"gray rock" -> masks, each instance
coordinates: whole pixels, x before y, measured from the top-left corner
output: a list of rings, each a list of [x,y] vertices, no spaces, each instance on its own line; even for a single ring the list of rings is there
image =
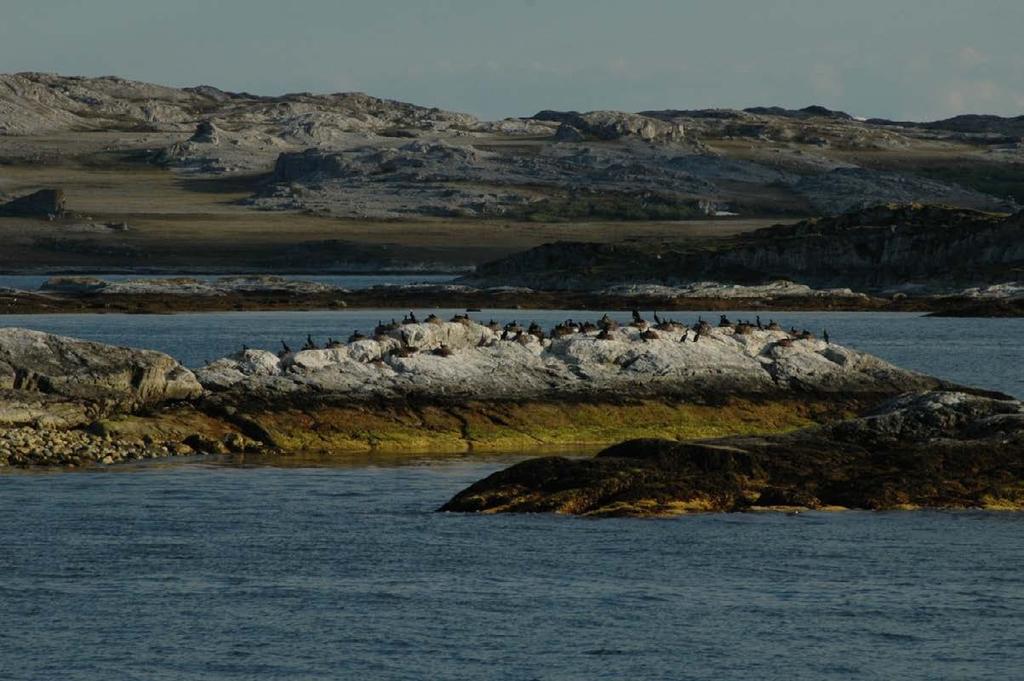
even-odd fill
[[[169,356],[155,351],[117,347],[18,328],[0,329],[0,390],[28,393],[37,393],[74,402],[94,403],[109,409],[132,410],[159,405],[163,402],[196,398],[204,392],[194,375]]]
[[[613,331],[610,339],[599,338],[596,332],[571,334],[555,339],[540,339],[524,332],[505,339],[484,325],[466,322],[403,324],[377,339],[366,339],[328,349],[300,351],[279,358],[268,352],[249,350],[214,362],[196,372],[199,380],[207,389],[230,393],[233,400],[291,395],[331,396],[357,400],[387,398],[513,400],[541,400],[565,398],[643,398],[675,397],[706,400],[738,396],[784,398],[810,394],[874,397],[937,387],[941,381],[896,367],[870,355],[811,338],[794,340],[787,332],[747,329],[742,334],[729,327],[709,329],[694,343],[695,331],[677,328],[660,332],[657,338],[643,338],[640,328],[626,327]]]

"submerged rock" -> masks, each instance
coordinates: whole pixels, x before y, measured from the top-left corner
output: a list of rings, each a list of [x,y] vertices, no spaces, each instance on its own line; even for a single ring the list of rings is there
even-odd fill
[[[468,512],[552,512],[586,515],[661,515],[700,511],[740,511],[776,507],[892,509],[918,507],[997,508],[1024,509],[1024,403],[954,392],[926,392],[897,398],[861,418],[774,436],[725,438],[702,441],[634,440],[608,448],[592,459],[578,460],[554,457],[530,460],[490,476],[455,496],[441,510]]]

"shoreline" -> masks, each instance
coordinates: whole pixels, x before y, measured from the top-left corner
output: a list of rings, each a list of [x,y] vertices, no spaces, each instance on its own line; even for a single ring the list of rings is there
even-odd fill
[[[726,311],[739,310],[766,311],[897,312],[920,313],[938,317],[1024,317],[1024,299],[983,299],[960,296],[923,296],[899,298],[832,296],[748,297],[686,297],[668,298],[638,295],[609,295],[591,292],[496,290],[453,290],[445,286],[420,285],[407,287],[393,286],[299,294],[283,291],[225,293],[216,295],[162,294],[79,294],[0,289],[0,323],[4,315],[84,313],[163,314],[199,312],[250,311],[318,311],[352,309],[456,309],[479,310],[493,309],[623,311],[638,309],[673,311]]]

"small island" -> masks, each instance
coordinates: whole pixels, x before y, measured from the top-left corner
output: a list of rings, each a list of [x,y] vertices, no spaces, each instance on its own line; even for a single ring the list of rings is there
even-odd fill
[[[0,464],[78,466],[193,453],[530,451],[603,446],[637,437],[684,441],[743,436],[773,436],[853,417],[905,393],[960,389],[941,380],[902,369],[804,330],[784,329],[770,320],[697,320],[691,324],[635,312],[632,323],[621,325],[607,316],[584,321],[566,320],[552,328],[472,320],[467,314],[449,319],[411,314],[343,339],[309,339],[301,349],[282,346],[277,353],[248,347],[193,371],[159,352],[114,347],[22,329],[0,329]]]
[[[616,445],[589,459],[543,458],[529,460],[486,478],[455,496],[440,510],[464,512],[550,512],[591,516],[660,516],[699,512],[834,510],[855,509],[886,510],[928,508],[978,508],[992,510],[1024,510],[1024,403],[953,392],[927,392],[900,397],[858,418],[771,436],[737,436],[699,441],[635,440]]]

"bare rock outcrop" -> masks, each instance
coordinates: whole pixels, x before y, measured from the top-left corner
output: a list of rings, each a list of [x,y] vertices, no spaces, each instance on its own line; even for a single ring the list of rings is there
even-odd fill
[[[288,395],[334,395],[356,400],[384,398],[442,400],[526,400],[672,397],[707,401],[732,397],[789,398],[802,395],[837,395],[847,398],[872,398],[937,387],[941,381],[895,367],[870,355],[810,337],[747,326],[700,327],[700,332],[673,324],[661,331],[631,326],[604,331],[563,328],[553,336],[516,327],[503,330],[466,320],[386,325],[373,337],[358,338],[326,348],[284,352],[280,357],[268,352],[251,350],[218,360],[196,371],[200,382],[209,390],[229,392],[229,401]]]
[[[575,136],[573,131],[578,131],[578,139],[615,140],[625,138],[637,138],[645,141],[660,142],[672,142],[684,140],[684,126],[680,123],[661,120],[643,115],[616,111],[594,111],[586,113],[550,111],[543,111],[533,116],[534,120],[559,122],[565,128],[556,133],[562,141]]]
[[[0,328],[0,390],[4,395],[3,403],[8,411],[8,423],[13,422],[14,404],[20,404],[26,421],[35,422],[39,412],[51,412],[54,403],[73,405],[93,415],[114,411],[132,411],[157,406],[163,403],[197,398],[204,392],[193,374],[170,357],[160,352],[117,347],[18,328]],[[32,404],[42,405],[33,412]]]

